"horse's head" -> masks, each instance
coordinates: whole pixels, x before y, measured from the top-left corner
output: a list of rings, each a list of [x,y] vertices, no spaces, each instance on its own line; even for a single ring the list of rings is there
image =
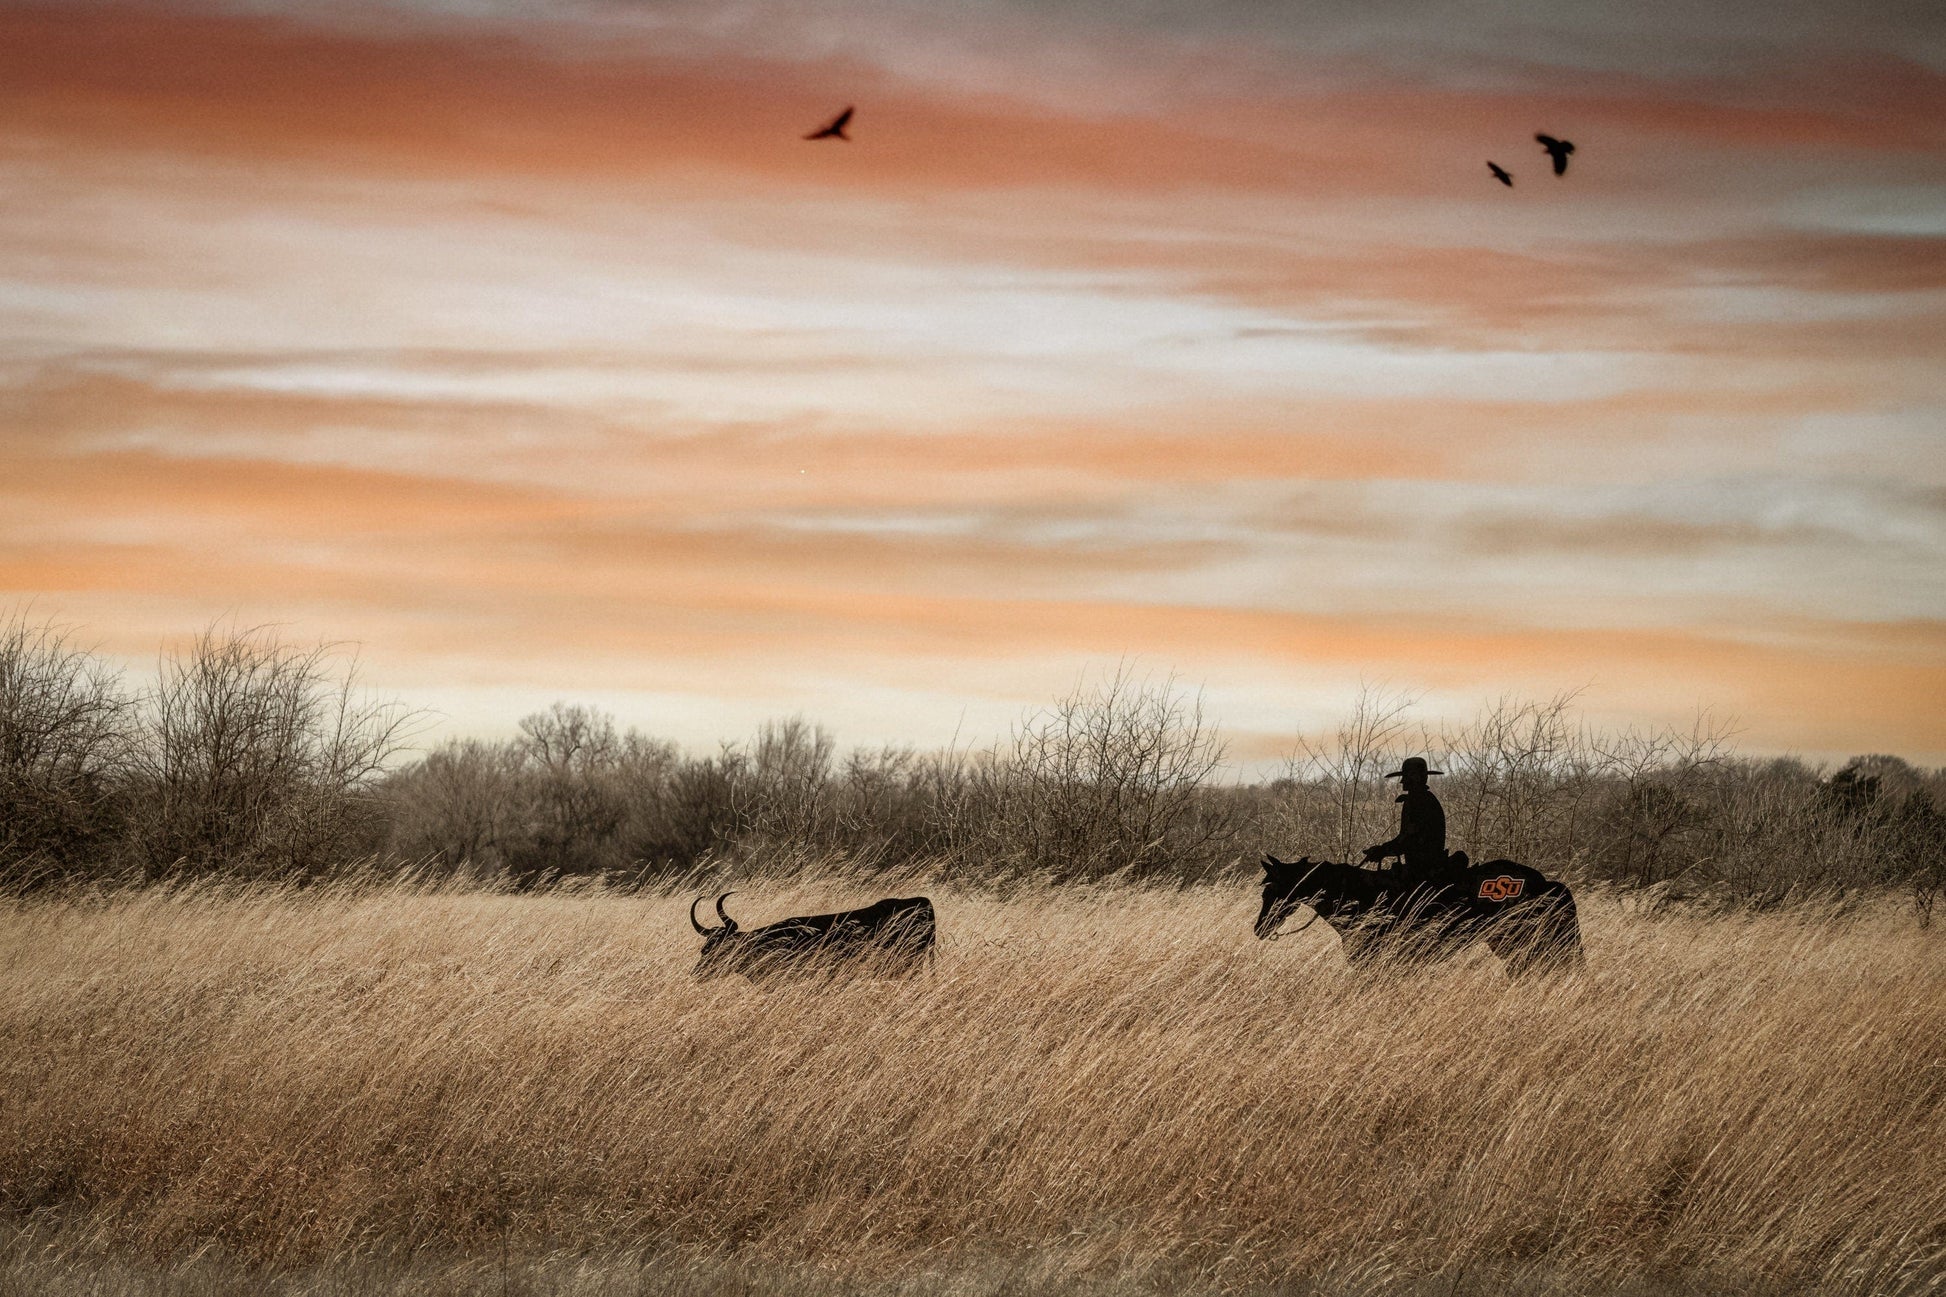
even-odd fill
[[[1334,900],[1327,885],[1329,875],[1336,867],[1304,857],[1295,862],[1288,862],[1267,854],[1261,862],[1264,870],[1261,907],[1254,926],[1255,935],[1261,940],[1273,937],[1284,920],[1299,906],[1311,906],[1318,914],[1328,916],[1334,907]]]

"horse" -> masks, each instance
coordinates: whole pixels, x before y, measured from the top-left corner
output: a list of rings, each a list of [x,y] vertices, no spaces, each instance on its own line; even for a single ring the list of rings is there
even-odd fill
[[[1441,959],[1481,939],[1502,962],[1510,976],[1578,969],[1586,965],[1572,890],[1530,867],[1502,859],[1463,868],[1440,878],[1418,879],[1337,862],[1285,861],[1268,854],[1263,859],[1262,905],[1253,930],[1260,941],[1280,937],[1279,926],[1300,905],[1315,911],[1298,932],[1321,917],[1339,934],[1348,964],[1361,968],[1387,959]]]

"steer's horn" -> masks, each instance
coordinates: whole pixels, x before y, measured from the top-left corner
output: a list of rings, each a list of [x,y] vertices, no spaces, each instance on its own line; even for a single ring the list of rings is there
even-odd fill
[[[711,930],[703,926],[698,920],[695,913],[695,908],[704,898],[700,896],[693,901],[689,915],[692,926],[698,934],[708,936]]]
[[[736,923],[727,913],[724,907],[724,900],[734,892],[728,890],[717,898],[716,905],[716,911],[726,927],[731,931],[736,931]]]

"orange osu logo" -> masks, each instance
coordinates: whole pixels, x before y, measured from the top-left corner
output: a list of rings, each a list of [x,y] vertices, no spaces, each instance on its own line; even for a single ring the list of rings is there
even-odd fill
[[[1481,898],[1496,901],[1506,901],[1520,896],[1524,888],[1524,879],[1506,875],[1501,875],[1481,881],[1477,894]]]

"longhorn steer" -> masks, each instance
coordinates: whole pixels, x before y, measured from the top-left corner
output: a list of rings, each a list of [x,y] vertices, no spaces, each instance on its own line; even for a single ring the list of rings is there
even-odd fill
[[[703,898],[691,902],[690,919],[693,928],[706,939],[694,974],[701,980],[733,972],[749,977],[800,969],[863,965],[870,971],[905,974],[923,965],[932,952],[936,935],[935,915],[929,897],[886,898],[864,908],[819,915],[794,917],[746,931],[724,909],[727,891],[717,898],[716,909],[722,926],[707,928],[696,919],[696,907]]]

